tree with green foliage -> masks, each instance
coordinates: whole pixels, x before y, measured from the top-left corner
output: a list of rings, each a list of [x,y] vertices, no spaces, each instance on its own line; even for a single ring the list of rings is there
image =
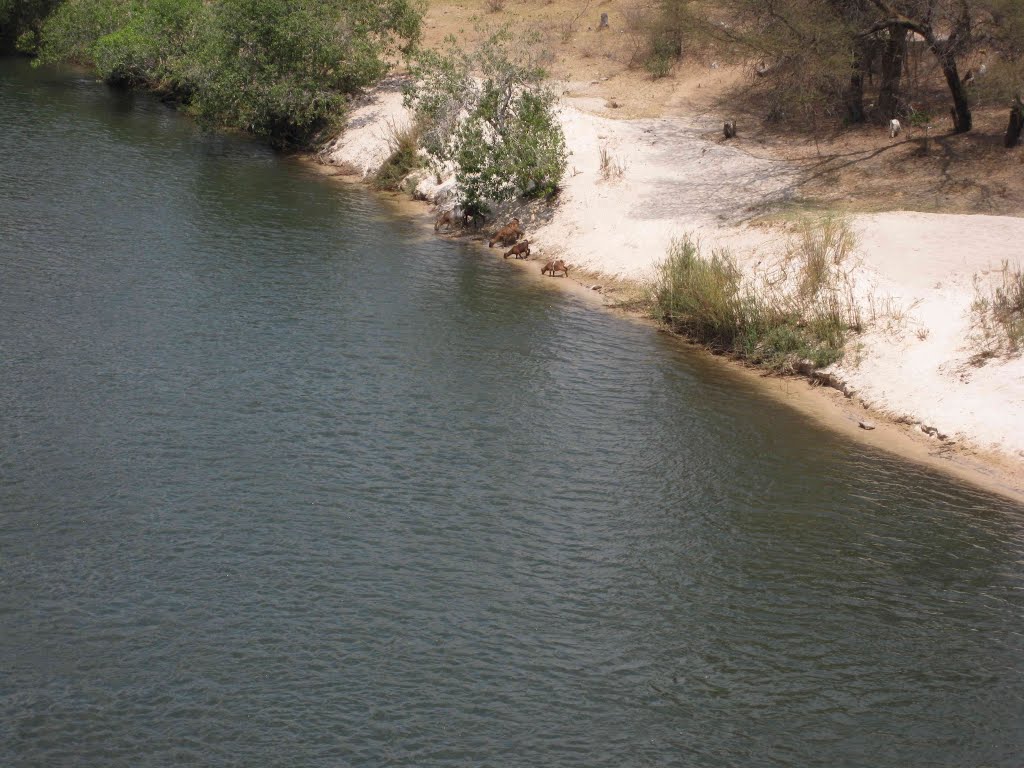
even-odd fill
[[[413,67],[413,84],[406,92],[406,105],[414,108],[426,148],[438,161],[454,163],[459,200],[470,214],[487,212],[489,203],[507,201],[521,195],[540,197],[554,195],[564,174],[567,158],[564,135],[556,115],[556,96],[544,85],[545,72],[530,54],[535,40],[515,41],[507,30],[500,30],[485,41],[476,51],[468,54],[458,48],[450,38],[444,51],[421,52]]]
[[[406,52],[419,37],[422,9],[416,0],[68,0],[43,24],[40,61],[71,61],[94,65],[107,82],[154,87],[178,98],[205,124],[247,131],[266,137],[277,146],[309,145],[325,129],[334,125],[343,113],[351,95],[382,78],[395,55]]]
[[[388,56],[419,37],[419,9],[405,0],[382,3],[365,0],[223,0],[211,7],[210,26],[185,74],[194,89],[193,106],[199,118],[270,136],[279,144],[306,144],[342,113],[350,95],[380,79],[388,69]]]
[[[0,55],[14,52],[18,48],[27,53],[33,52],[38,44],[38,36],[43,22],[60,0],[0,0]]]

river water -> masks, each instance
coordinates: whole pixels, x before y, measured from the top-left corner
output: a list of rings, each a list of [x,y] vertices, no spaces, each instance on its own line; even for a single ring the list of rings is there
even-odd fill
[[[338,185],[245,140],[206,134],[151,98],[112,93],[88,77],[0,64],[0,750],[3,766],[1020,766],[1024,747],[1024,509],[925,470],[839,440],[662,334],[603,313],[475,247],[436,240],[361,189]]]

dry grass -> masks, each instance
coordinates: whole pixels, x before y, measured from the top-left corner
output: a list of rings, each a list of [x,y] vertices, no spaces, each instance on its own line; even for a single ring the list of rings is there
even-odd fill
[[[998,279],[983,281],[980,276],[975,276],[975,299],[972,305],[973,328],[970,338],[976,349],[973,362],[980,365],[992,358],[1016,356],[1024,350],[1024,271],[1020,264],[1012,266],[1005,260],[997,272]]]
[[[752,281],[745,280],[732,255],[724,250],[703,254],[698,244],[689,238],[674,242],[650,291],[653,312],[671,327],[716,351],[733,355],[772,370],[791,371],[809,361],[814,368],[824,367],[840,360],[848,333],[861,330],[862,322],[854,296],[851,259],[854,245],[853,234],[845,221],[827,218],[816,222],[806,222],[796,234],[785,257],[767,273]]]
[[[422,159],[418,152],[420,136],[417,126],[413,124],[401,127],[392,122],[387,125],[389,146],[392,152],[373,177],[373,184],[377,189],[397,190],[412,171],[424,165]]]
[[[616,159],[613,155],[610,154],[606,147],[600,147],[599,169],[601,178],[606,181],[621,179],[625,172],[626,168],[625,164]]]

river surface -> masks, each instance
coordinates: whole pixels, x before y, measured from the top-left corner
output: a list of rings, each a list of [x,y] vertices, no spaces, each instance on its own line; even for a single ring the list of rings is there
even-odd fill
[[[829,766],[1020,766],[1024,750],[1024,509],[926,470],[837,439],[666,336],[602,312],[472,245],[439,241],[362,189],[338,185],[247,140],[207,134],[153,99],[112,92],[82,75],[39,71],[0,61],[0,740],[2,766]]]

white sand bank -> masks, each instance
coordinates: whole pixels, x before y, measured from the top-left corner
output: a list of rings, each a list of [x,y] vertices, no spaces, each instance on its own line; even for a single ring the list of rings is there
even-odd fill
[[[995,451],[1018,462],[1024,457],[1024,359],[990,360],[981,367],[971,362],[977,351],[970,341],[970,307],[975,295],[974,276],[999,267],[1002,260],[1024,263],[1024,219],[893,212],[855,217],[853,224],[859,236],[858,284],[866,286],[864,316],[874,320],[866,333],[851,342],[851,354],[831,371],[875,412],[911,424],[921,424],[951,441]],[[571,154],[564,186],[554,215],[526,222],[527,234],[537,256],[557,255],[592,272],[630,279],[649,278],[673,237],[695,234],[706,247],[728,246],[749,268],[778,252],[785,238],[778,230],[749,227],[743,222],[769,205],[788,199],[797,180],[796,170],[786,162],[762,159],[745,151],[743,141],[721,142],[721,126],[702,119],[677,118],[613,120],[586,113],[587,103],[563,103],[561,116]],[[394,82],[375,91],[365,105],[355,110],[346,133],[325,152],[323,160],[366,176],[388,156],[389,125],[408,121]],[[601,178],[601,148],[623,169],[620,177]]]

